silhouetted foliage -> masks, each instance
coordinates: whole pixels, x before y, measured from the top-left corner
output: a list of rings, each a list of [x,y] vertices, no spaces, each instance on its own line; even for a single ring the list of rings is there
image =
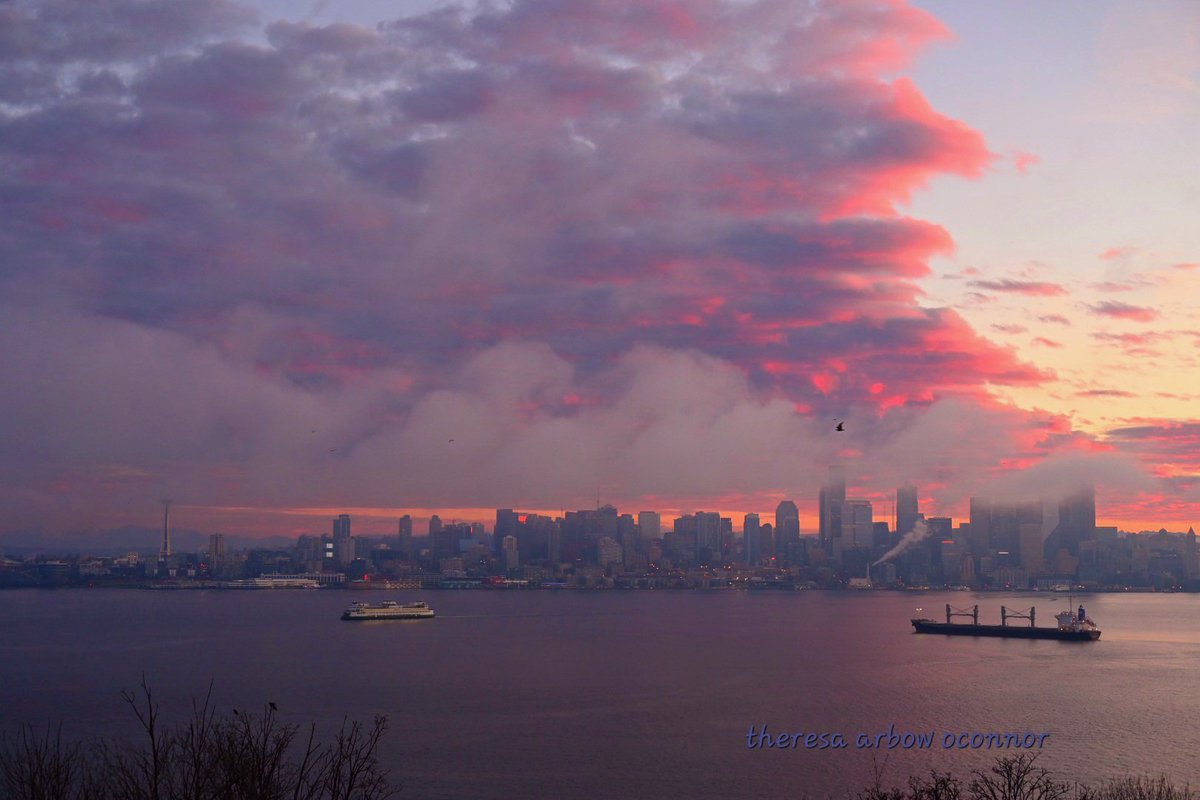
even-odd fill
[[[301,727],[280,722],[271,703],[259,714],[235,710],[231,717],[218,717],[211,703],[211,688],[203,701],[193,701],[191,718],[181,726],[164,726],[150,688],[143,678],[140,693],[123,692],[123,698],[137,718],[143,735],[136,744],[102,741],[87,750],[76,744],[63,745],[60,731],[38,735],[30,725],[0,739],[0,797],[15,800],[249,800],[382,800],[396,794],[375,754],[387,727],[386,717],[376,716],[370,727],[345,720],[330,744],[317,742],[315,724],[301,737]]]
[[[931,772],[928,777],[910,777],[906,788],[883,788],[880,768],[876,766],[873,785],[855,795],[855,800],[1194,800],[1189,787],[1177,787],[1166,778],[1126,777],[1110,780],[1097,788],[1055,781],[1049,772],[1036,764],[1037,755],[1023,754],[1001,758],[989,770],[975,770],[965,788],[960,780],[947,773]]]
[[[1072,789],[1069,784],[1055,782],[1044,768],[1036,766],[1036,756],[1023,754],[1018,756],[1001,758],[988,772],[976,771],[969,785],[970,797],[974,800],[1065,800]]]
[[[1164,777],[1154,778],[1140,777],[1126,777],[1112,780],[1097,789],[1083,788],[1079,795],[1079,800],[1193,800],[1194,796],[1187,785],[1181,788],[1176,786]]]

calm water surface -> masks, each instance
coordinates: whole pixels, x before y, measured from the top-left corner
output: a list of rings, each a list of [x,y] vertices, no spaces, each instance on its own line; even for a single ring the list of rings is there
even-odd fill
[[[168,715],[183,716],[190,698],[213,686],[219,707],[260,709],[273,700],[285,720],[335,730],[344,716],[364,720],[385,713],[392,726],[381,753],[408,798],[767,798],[842,795],[871,781],[873,754],[853,747],[854,734],[888,729],[938,732],[932,751],[892,751],[884,768],[885,783],[933,768],[967,774],[994,761],[996,752],[941,749],[942,732],[1049,732],[1040,761],[1062,779],[1088,781],[1130,772],[1167,775],[1200,785],[1200,597],[1192,595],[1101,595],[1082,598],[1104,635],[1096,644],[913,635],[908,621],[917,605],[936,618],[945,604],[980,604],[982,621],[998,622],[1000,606],[1037,607],[1043,625],[1066,603],[1047,596],[870,593],[622,592],[192,592],[62,590],[0,592],[0,719],[7,728],[21,721],[63,722],[66,734],[79,738],[129,730],[131,717],[118,696],[146,675]],[[433,621],[343,623],[338,614],[353,599],[426,599],[439,614]],[[848,735],[852,747],[839,751],[748,750],[745,737],[752,724],[774,731],[832,731]]]

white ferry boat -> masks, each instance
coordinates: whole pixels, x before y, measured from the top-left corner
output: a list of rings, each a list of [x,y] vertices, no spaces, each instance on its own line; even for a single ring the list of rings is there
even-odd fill
[[[401,604],[394,601],[387,601],[377,604],[356,602],[343,612],[341,619],[354,621],[363,620],[422,619],[435,617],[434,611],[423,601]]]

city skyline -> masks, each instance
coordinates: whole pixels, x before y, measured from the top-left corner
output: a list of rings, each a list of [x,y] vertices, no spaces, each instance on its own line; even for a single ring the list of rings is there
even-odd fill
[[[1105,523],[1129,530],[1186,529],[1200,520],[1200,422],[1196,418],[1200,296],[1200,149],[1200,9],[1193,3],[1066,3],[1022,13],[937,0],[872,2],[520,0],[510,3],[211,1],[148,10],[133,0],[109,0],[76,14],[50,2],[13,4],[0,37],[0,155],[11,168],[0,194],[0,411],[7,423],[0,459],[0,532],[100,530],[130,524],[153,526],[169,496],[172,517],[200,530],[292,535],[341,512],[378,520],[409,511],[486,521],[496,507],[587,508],[597,497],[623,508],[772,515],[780,499],[797,500],[802,533],[820,530],[821,505],[812,505],[834,462],[847,468],[846,495],[879,503],[906,480],[920,487],[922,506],[962,519],[972,496],[1023,496],[1093,483]]]
[[[207,549],[173,552],[168,545],[171,529],[165,515],[159,557],[142,558],[136,546],[117,556],[94,551],[71,553],[66,560],[34,551],[27,558],[0,559],[0,583],[11,586],[93,586],[213,589],[341,587],[363,589],[511,589],[515,588],[636,589],[728,588],[758,590],[940,588],[1019,591],[1068,587],[1099,591],[1196,590],[1200,585],[1200,550],[1194,530],[1131,533],[1098,523],[1095,488],[1084,484],[1065,494],[1035,498],[971,497],[968,519],[955,519],[920,510],[919,489],[908,482],[895,488],[894,519],[876,519],[873,501],[845,494],[845,469],[833,466],[817,498],[823,517],[819,531],[803,535],[796,502],[786,499],[777,504],[772,524],[751,511],[743,516],[740,536],[733,517],[700,510],[671,519],[668,527],[656,511],[623,512],[612,504],[548,515],[511,508],[496,508],[493,525],[430,516],[424,532],[411,515],[400,516],[391,532],[364,531],[347,512],[331,518],[331,532],[301,534],[288,547],[242,538],[240,548],[230,548],[225,534],[210,534]]]
[[[787,503],[794,509],[799,522],[799,536],[822,539],[821,508],[826,485],[812,498],[797,494],[781,498],[771,511],[696,507],[677,509],[656,509],[623,507],[598,497],[596,505],[583,508],[433,508],[361,508],[338,506],[327,508],[271,509],[270,515],[291,515],[304,520],[272,529],[275,536],[309,535],[326,527],[332,517],[336,534],[350,517],[359,520],[359,533],[363,532],[362,521],[367,520],[367,537],[393,536],[398,519],[409,536],[428,536],[430,524],[484,526],[490,532],[499,512],[515,517],[529,515],[560,519],[567,514],[610,508],[634,515],[639,527],[655,531],[663,530],[681,517],[707,514],[744,523],[747,517],[777,525],[781,510]],[[1006,493],[973,496],[957,512],[933,505],[922,499],[919,487],[906,481],[890,491],[864,491],[844,488],[836,505],[864,503],[872,507],[873,521],[887,523],[892,531],[902,535],[913,528],[917,520],[943,519],[969,523],[977,503],[1020,504],[1034,502],[1050,506],[1085,489],[1091,494],[1094,511],[1093,525],[1110,527],[1128,533],[1151,533],[1165,531],[1167,527],[1131,529],[1114,524],[1095,497],[1095,488],[1081,484],[1062,494],[1053,491],[1021,495]],[[239,514],[255,513],[255,509],[237,509]],[[1195,526],[1189,524],[1174,532],[1181,533]],[[206,511],[204,507],[181,506],[186,509]],[[185,522],[183,526],[190,530],[194,527]]]

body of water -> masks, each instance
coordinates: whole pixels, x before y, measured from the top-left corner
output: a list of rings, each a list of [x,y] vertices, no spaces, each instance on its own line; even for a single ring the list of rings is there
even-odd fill
[[[964,776],[995,761],[998,751],[943,749],[944,733],[1048,732],[1039,761],[1061,779],[1091,782],[1124,773],[1165,774],[1182,783],[1200,784],[1200,691],[1200,597],[1193,595],[1078,595],[1104,632],[1097,644],[914,635],[908,622],[919,605],[929,617],[942,617],[944,604],[981,605],[981,622],[999,622],[999,608],[1037,607],[1042,626],[1066,605],[1066,596],[989,594],[501,591],[397,592],[26,590],[0,593],[0,716],[3,724],[62,722],[66,736],[81,739],[133,730],[133,718],[119,698],[145,675],[168,717],[180,719],[211,684],[218,707],[258,709],[275,701],[283,719],[332,733],[344,720],[387,715],[392,726],[380,753],[408,798],[765,798],[837,795],[864,788],[878,766],[886,783],[902,783],[910,773],[947,769]],[[352,623],[339,621],[340,610],[353,600],[427,600],[439,615],[430,621]],[[843,750],[748,749],[747,732],[765,725],[769,732],[841,732],[851,745]],[[856,734],[886,732],[894,724],[896,732],[935,732],[935,746],[926,750],[874,751],[855,747]]]

